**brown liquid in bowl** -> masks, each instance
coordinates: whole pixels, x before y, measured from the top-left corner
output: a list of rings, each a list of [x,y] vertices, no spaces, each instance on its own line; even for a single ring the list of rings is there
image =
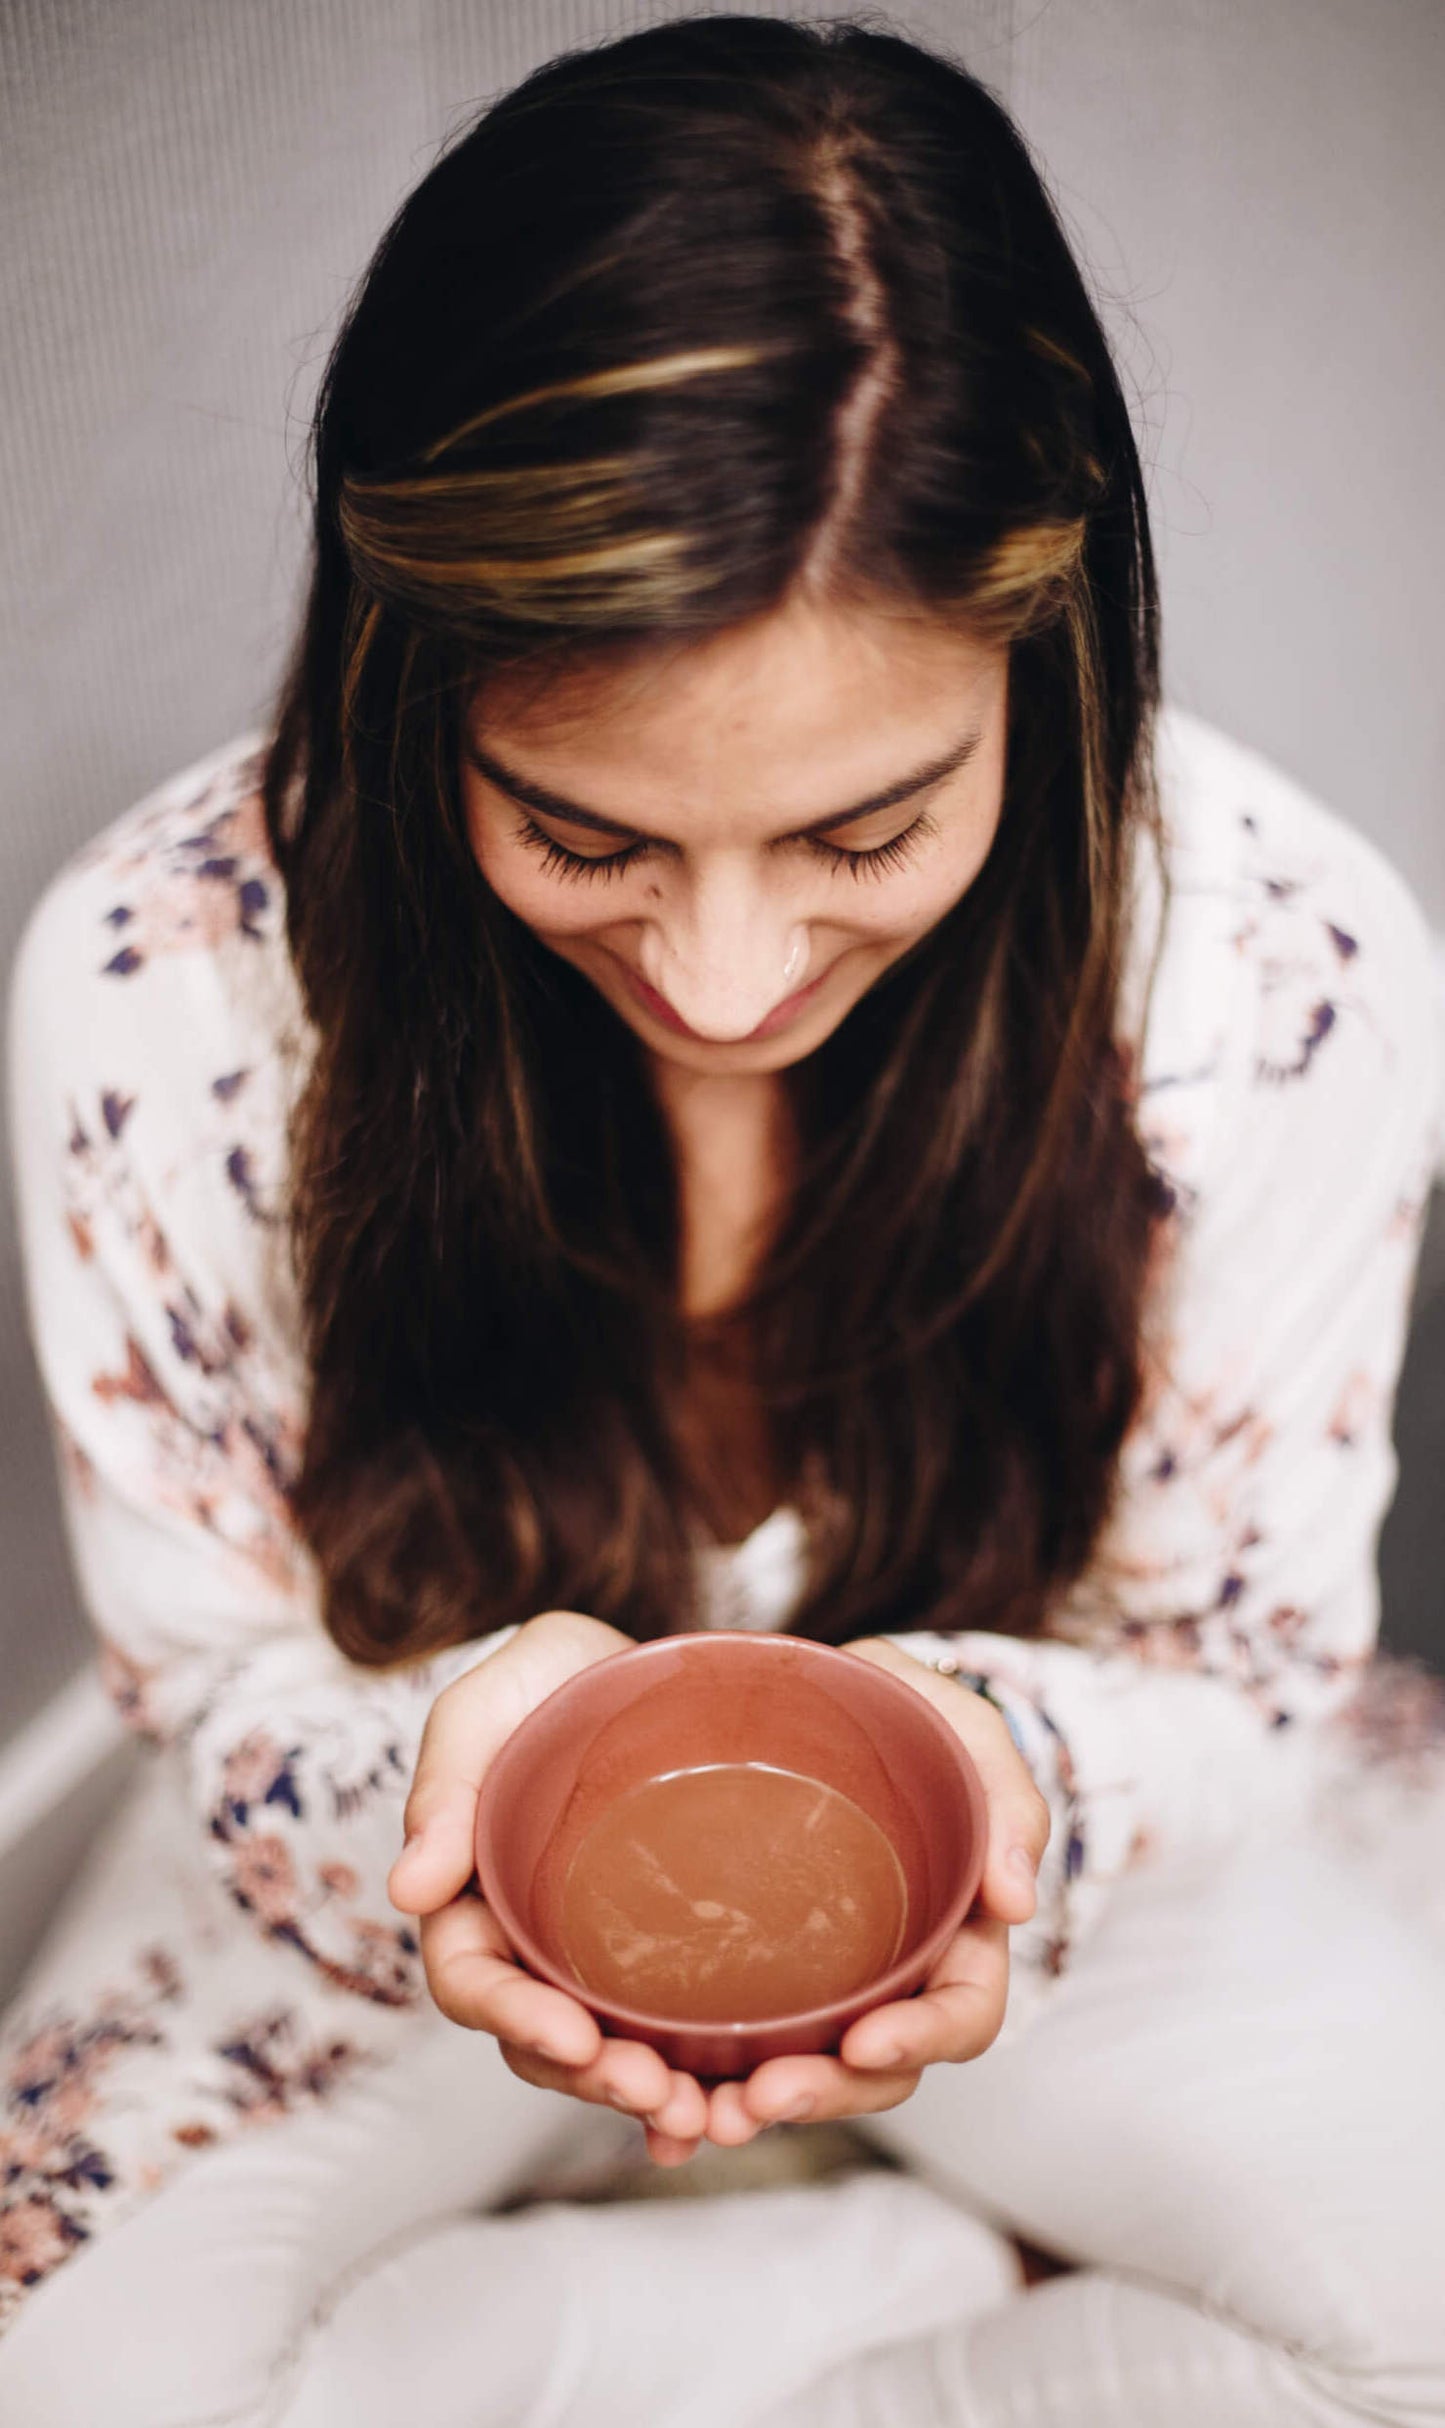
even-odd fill
[[[852,1800],[816,1780],[761,1764],[719,1764],[658,1777],[627,1793],[601,1815],[577,1848],[563,1884],[559,1919],[562,1945],[580,1980],[598,1996],[679,2022],[744,2022],[792,2013],[845,1997],[887,1969],[899,1951],[906,1923],[907,1889],[901,1866],[885,1834]]]

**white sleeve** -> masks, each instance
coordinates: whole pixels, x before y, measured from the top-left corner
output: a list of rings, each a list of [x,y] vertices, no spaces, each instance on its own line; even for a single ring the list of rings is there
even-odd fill
[[[895,1636],[904,1649],[958,1671],[1002,1706],[1053,1812],[1037,1920],[1016,1941],[1043,1971],[1056,1974],[1107,1903],[1110,1882],[1157,1849],[1219,1850],[1293,1801],[1308,1774],[1311,1736],[1348,1700],[1376,1643],[1379,1615],[1376,1539],[1398,1475],[1391,1425],[1423,1224],[1441,1145],[1439,1021],[1430,936],[1413,895],[1374,847],[1333,821],[1312,827],[1315,848],[1300,855],[1264,816],[1244,872],[1223,986],[1242,980],[1203,1185],[1177,1204],[1159,1304],[1166,1312],[1163,1353],[1121,1464],[1122,1493],[1094,1563],[1038,1641],[975,1633]]]
[[[199,1185],[194,1137],[207,1112],[194,1029],[211,1019],[198,950],[131,977],[97,971],[74,879],[63,873],[30,917],[11,983],[10,1126],[32,1336],[58,1447],[64,1516],[105,1682],[128,1726],[182,1766],[200,1838],[225,1889],[266,1938],[289,1946],[333,1984],[390,2007],[417,2003],[426,1992],[415,1931],[384,1894],[424,1722],[436,1693],[515,1632],[486,1635],[404,1668],[373,1672],[347,1661],[322,1626],[315,1567],[288,1514],[284,1477],[297,1448],[294,1422],[271,1391],[246,1278],[219,1248],[224,1213]],[[135,1002],[143,985],[158,990],[138,1027]],[[225,1074],[227,1039],[217,1031],[215,1060]],[[162,998],[186,1035],[156,1017]]]

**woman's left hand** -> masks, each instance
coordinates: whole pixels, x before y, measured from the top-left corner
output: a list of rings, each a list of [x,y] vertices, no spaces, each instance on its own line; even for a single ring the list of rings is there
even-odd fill
[[[988,1806],[988,1840],[984,1876],[973,1909],[918,1994],[872,2010],[849,2026],[836,2056],[784,2056],[768,2060],[744,2080],[719,2083],[710,2092],[706,2138],[722,2146],[741,2146],[769,2124],[801,2119],[798,2103],[805,2100],[807,2120],[841,2119],[889,2109],[909,2098],[928,2063],[967,2061],[989,2048],[1002,2026],[1008,1993],[1008,1929],[1031,1918],[1035,1905],[1035,1875],[1050,1833],[1050,1814],[999,1712],[983,1697],[880,1638],[866,1638],[845,1648],[890,1670],[929,1699],[955,1729],[979,1771]]]

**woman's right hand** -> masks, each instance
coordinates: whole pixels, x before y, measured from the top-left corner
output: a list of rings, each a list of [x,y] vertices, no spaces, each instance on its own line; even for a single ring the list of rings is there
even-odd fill
[[[431,1996],[442,2012],[462,2026],[493,2033],[511,2070],[529,2082],[633,2113],[644,2119],[649,2154],[660,2164],[677,2164],[691,2157],[707,2126],[709,2101],[696,2077],[673,2070],[646,2044],[606,2037],[581,2002],[523,1970],[475,1882],[475,1809],[484,1774],[506,1738],[554,1689],[580,1670],[631,1646],[634,1639],[598,1620],[577,1612],[551,1610],[523,1624],[509,1642],[443,1690],[428,1715],[403,1818],[407,1844],[388,1875],[388,1896],[399,1911],[418,1917],[423,1963]]]

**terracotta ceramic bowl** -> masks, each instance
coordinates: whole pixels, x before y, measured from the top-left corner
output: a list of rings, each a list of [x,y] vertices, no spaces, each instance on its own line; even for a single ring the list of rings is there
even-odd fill
[[[986,1802],[976,1769],[948,1723],[923,1695],[861,1656],[788,1635],[709,1631],[652,1640],[591,1665],[555,1690],[509,1737],[487,1771],[477,1804],[476,1859],[482,1891],[526,1969],[586,2004],[608,2034],[649,2043],[673,2066],[709,2080],[743,2076],[772,2055],[833,2051],[847,2027],[868,2010],[917,1990],[965,1918],[977,1893],[985,1854]],[[580,1981],[563,1952],[556,1927],[561,1887],[581,1839],[615,1799],[653,1779],[687,1768],[758,1762],[816,1779],[851,1799],[889,1838],[907,1883],[907,1911],[900,1951],[888,1970],[833,2004],[749,2021],[688,2023],[602,2000]]]

